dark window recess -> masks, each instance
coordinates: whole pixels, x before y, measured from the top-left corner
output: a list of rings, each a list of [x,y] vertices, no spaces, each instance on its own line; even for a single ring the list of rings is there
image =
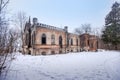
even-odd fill
[[[45,55],[46,55],[46,52],[43,52],[40,54]]]
[[[67,48],[69,45],[69,39],[67,39]]]
[[[71,39],[71,45],[73,45],[73,39]]]
[[[88,41],[88,46],[89,44],[89,39]]]
[[[60,49],[59,53],[62,54],[62,51]]]
[[[55,51],[51,51],[51,54],[55,54]]]
[[[46,35],[44,33],[42,36],[42,44],[46,44]]]
[[[59,37],[59,43],[61,49],[62,47],[62,36]]]
[[[78,45],[78,38],[76,41],[77,47]]]

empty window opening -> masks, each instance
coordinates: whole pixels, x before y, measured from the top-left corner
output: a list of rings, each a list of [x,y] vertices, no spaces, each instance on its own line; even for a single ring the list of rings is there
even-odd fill
[[[59,43],[61,49],[62,47],[62,36],[59,37]]]
[[[44,34],[42,34],[42,41],[41,39],[42,43],[42,44],[46,44],[46,35]]]

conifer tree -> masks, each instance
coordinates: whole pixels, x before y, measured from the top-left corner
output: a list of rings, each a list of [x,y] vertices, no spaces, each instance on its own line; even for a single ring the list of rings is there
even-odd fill
[[[114,45],[117,50],[117,45],[120,44],[120,3],[116,2],[112,5],[111,9],[112,8],[110,12],[108,14],[105,19],[105,28],[102,35],[102,39],[105,43]]]

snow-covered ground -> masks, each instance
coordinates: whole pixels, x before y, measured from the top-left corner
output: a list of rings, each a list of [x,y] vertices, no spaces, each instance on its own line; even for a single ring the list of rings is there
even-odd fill
[[[120,80],[120,52],[114,51],[104,51],[102,52],[84,52],[74,53],[55,55],[41,56],[37,56],[23,55],[19,54],[15,57],[17,58],[12,62],[11,67],[6,78],[6,80]]]

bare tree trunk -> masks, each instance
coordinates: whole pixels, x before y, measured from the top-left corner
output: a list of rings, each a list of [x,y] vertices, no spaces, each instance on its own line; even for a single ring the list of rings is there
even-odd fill
[[[19,33],[20,38],[21,42],[20,44],[20,48],[22,48],[22,52],[25,53],[23,46],[24,48],[24,41],[23,43],[24,40],[23,35],[25,24],[27,20],[26,13],[22,11],[19,11],[15,16],[14,22],[12,23],[14,23],[16,27],[20,28]]]
[[[8,55],[12,55],[9,53],[12,53],[14,50],[14,45],[16,38],[17,38],[15,34],[17,33],[15,33],[12,31],[10,31],[8,27],[9,27],[8,22],[10,21],[6,20],[6,16],[4,15],[7,14],[3,12],[6,11],[7,4],[8,4],[10,0],[0,0],[0,78],[3,71],[4,73],[5,68],[6,69],[8,65]]]

